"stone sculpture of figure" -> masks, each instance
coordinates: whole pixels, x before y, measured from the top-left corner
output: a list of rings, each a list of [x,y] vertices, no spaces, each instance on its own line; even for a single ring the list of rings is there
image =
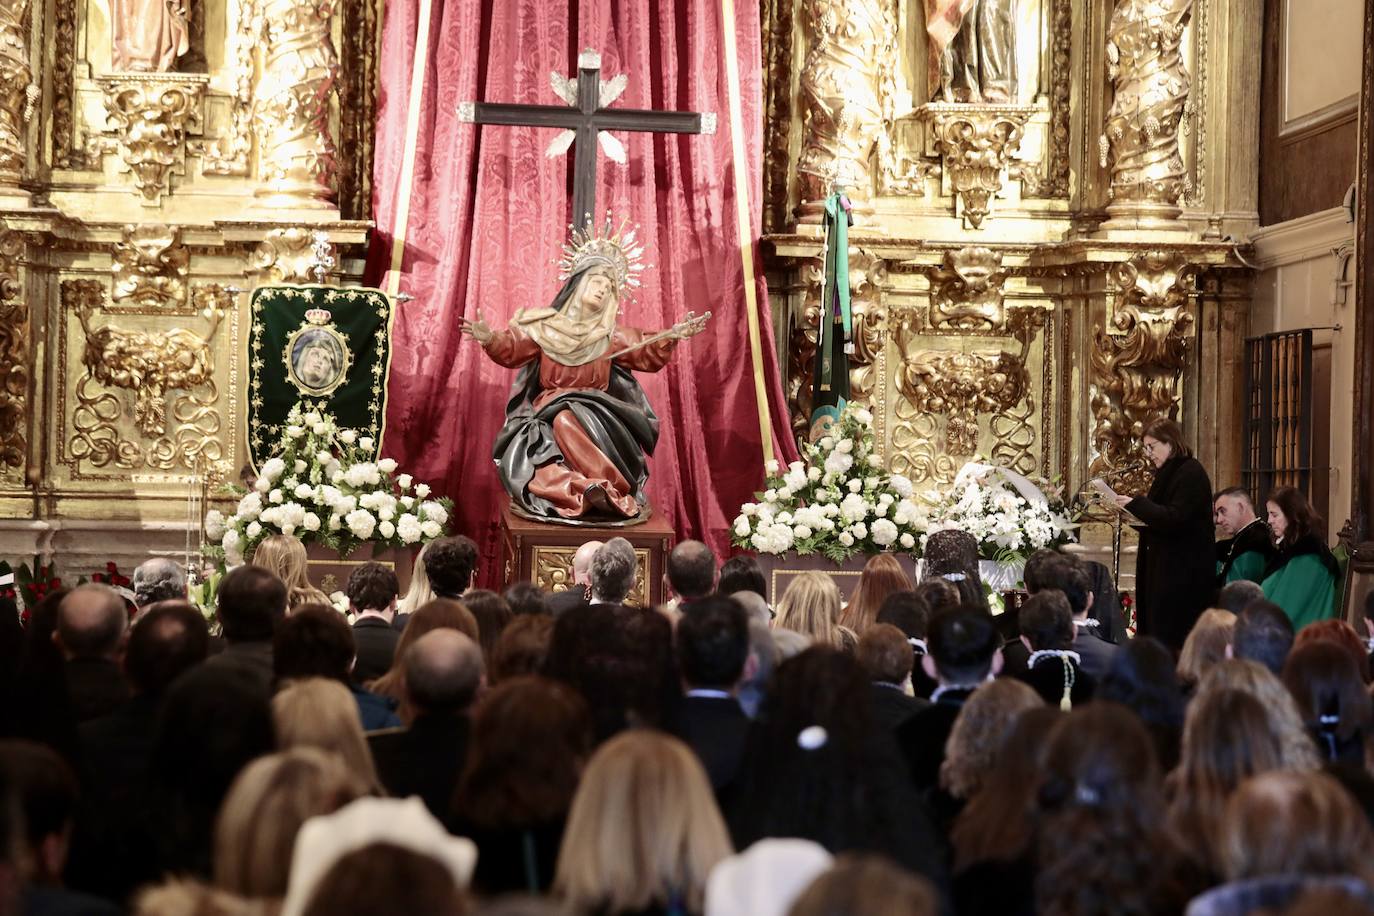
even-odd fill
[[[563,263],[568,279],[547,308],[517,311],[506,330],[492,330],[478,313],[476,320],[463,319],[462,331],[477,340],[489,357],[502,366],[519,369],[506,410],[506,421],[492,452],[498,471],[516,512],[545,521],[614,524],[642,520],[648,513],[643,489],[648,477],[647,458],[657,444],[658,420],[631,371],[659,371],[669,360],[678,341],[701,333],[710,314],[688,317],[664,332],[644,331],[617,325],[618,302],[630,277],[629,241],[593,237],[569,252]]]
[[[933,100],[946,102],[1006,104],[1014,101],[1016,88],[1015,59],[1016,36],[1015,21],[1016,0],[925,0],[929,46],[929,84]]]
[[[111,24],[113,32],[113,70],[120,72],[170,72],[178,58],[189,50],[189,11],[186,0],[111,0]]]

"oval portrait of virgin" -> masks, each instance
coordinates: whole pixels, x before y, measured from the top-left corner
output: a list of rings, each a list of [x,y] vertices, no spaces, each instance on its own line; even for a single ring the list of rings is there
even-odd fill
[[[290,381],[305,395],[322,396],[330,394],[344,382],[351,360],[351,354],[346,340],[341,333],[331,326],[305,326],[293,333],[288,339],[284,356]]]

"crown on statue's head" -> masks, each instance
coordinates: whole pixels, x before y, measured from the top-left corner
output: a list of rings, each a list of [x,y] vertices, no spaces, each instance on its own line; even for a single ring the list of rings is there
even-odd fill
[[[308,323],[322,326],[328,323],[333,316],[329,310],[318,308],[312,308],[305,312],[304,317]]]
[[[575,274],[596,266],[604,266],[611,275],[619,296],[630,296],[640,285],[639,275],[644,269],[643,259],[644,247],[636,242],[637,228],[624,219],[616,228],[609,211],[601,228],[592,227],[575,229],[563,249],[562,256],[558,263],[560,280],[566,280]]]

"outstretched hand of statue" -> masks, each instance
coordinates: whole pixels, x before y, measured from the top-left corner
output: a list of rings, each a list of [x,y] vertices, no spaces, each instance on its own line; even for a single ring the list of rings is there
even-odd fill
[[[464,317],[460,319],[460,329],[462,333],[473,338],[480,344],[485,344],[491,340],[494,333],[491,327],[484,321],[480,309],[477,312],[475,320],[471,320]]]
[[[673,339],[684,340],[692,337],[704,331],[707,321],[712,317],[709,311],[698,317],[693,312],[688,312],[684,319],[673,326],[670,335]]]

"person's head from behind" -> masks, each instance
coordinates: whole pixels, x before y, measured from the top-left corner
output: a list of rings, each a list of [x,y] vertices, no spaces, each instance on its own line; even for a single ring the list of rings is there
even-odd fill
[[[180,674],[205,660],[209,646],[208,626],[202,614],[186,601],[163,601],[149,608],[137,619],[130,632],[123,662],[126,676],[135,692],[147,696],[161,695]]]
[[[404,723],[412,720],[414,713],[405,698],[403,671],[403,661],[410,646],[423,635],[438,629],[454,629],[476,642],[479,636],[476,620],[462,602],[449,599],[435,599],[422,605],[412,613],[396,644],[391,667],[385,674],[368,685],[370,690],[399,702],[398,715]]]
[[[187,596],[187,581],[185,571],[181,565],[167,558],[157,557],[146,561],[136,567],[131,578],[131,585],[137,605],[141,608],[160,601],[175,600],[185,600]]]
[[[1063,559],[1063,555],[1051,548],[1039,548],[1030,554],[1026,559],[1022,577],[1027,592],[1032,595],[1045,588],[1058,588],[1049,567]]]
[[[966,606],[935,613],[930,620],[927,638],[928,652],[921,661],[927,675],[946,686],[973,687],[1000,671],[1002,660],[1000,648],[1001,641],[991,615],[978,608]]]
[[[1315,769],[1319,764],[1317,749],[1304,724],[1302,714],[1292,695],[1280,679],[1263,666],[1253,661],[1229,659],[1214,666],[1204,678],[1192,702],[1194,704],[1215,690],[1230,689],[1243,691],[1254,697],[1264,709],[1268,720],[1268,730],[1281,743],[1285,768],[1304,770]]]
[[[804,651],[780,664],[770,686],[761,717],[763,728],[761,735],[765,758],[778,760],[817,753],[815,748],[799,748],[799,736],[812,726],[819,726],[827,736],[822,753],[830,759],[845,758],[864,745],[870,725],[869,702],[870,680],[864,669],[854,657],[836,648],[822,645],[813,645]]]
[[[399,592],[399,583],[394,570],[388,565],[373,560],[358,566],[350,573],[345,590],[353,613],[374,612],[389,617],[394,613]]]
[[[839,644],[838,620],[841,608],[841,594],[833,579],[825,573],[813,570],[797,574],[787,586],[779,605],[779,614],[773,625],[779,628],[796,631],[818,643],[834,645]]]
[[[1213,665],[1225,659],[1234,634],[1236,615],[1229,611],[1213,608],[1202,613],[1187,636],[1180,654],[1177,669],[1180,681],[1187,684],[1196,685]]]
[[[533,615],[518,615],[501,633],[495,648],[487,662],[488,682],[493,685],[521,676],[537,674],[543,669],[551,645],[555,621],[550,614]]]
[[[951,582],[946,579],[935,576],[927,576],[918,583],[913,590],[916,596],[925,603],[929,614],[934,614],[940,611],[953,609],[960,606],[961,596],[958,588]]]
[[[1294,631],[1291,620],[1281,607],[1267,600],[1253,601],[1238,613],[1232,636],[1231,654],[1233,658],[1258,662],[1275,674],[1280,673],[1294,641]]]
[[[755,593],[766,601],[767,597],[767,581],[761,565],[755,557],[748,555],[739,555],[729,558],[721,567],[717,590],[723,595],[731,595],[744,591]]]
[[[240,896],[254,898],[280,898],[286,894],[293,847],[300,827],[308,818],[332,812],[369,792],[369,788],[336,755],[314,748],[300,747],[256,759],[236,777],[217,818],[215,833],[214,879],[217,886]]]
[[[751,623],[758,623],[766,627],[771,626],[775,613],[760,595],[753,591],[746,590],[731,593],[717,592],[724,597],[728,597],[742,607]]]
[[[1056,589],[1043,589],[1030,596],[1022,606],[1018,619],[1021,640],[1030,652],[1070,650],[1073,644],[1075,635],[1073,619],[1069,603],[1063,592]]]
[[[379,785],[374,763],[361,724],[357,704],[348,688],[338,681],[319,678],[307,678],[290,683],[278,691],[271,701],[271,710],[279,747],[283,750],[299,747],[312,747],[338,755],[355,775],[372,789]]]
[[[895,557],[887,553],[879,553],[870,558],[865,565],[845,613],[844,622],[859,635],[875,622],[883,602],[892,594],[910,591],[913,586],[912,580]]]
[[[701,911],[706,878],[712,868],[733,850],[704,769],[695,754],[678,739],[650,730],[631,730],[611,739],[591,757],[571,806],[557,866],[555,891],[573,911],[616,913],[662,907],[679,900],[690,913]]]
[[[585,542],[574,552],[571,569],[572,582],[574,586],[591,587],[591,569],[593,559],[605,542],[592,540]]]
[[[1284,751],[1280,737],[1270,730],[1270,718],[1260,701],[1250,694],[1241,690],[1222,688],[1202,694],[1189,705],[1185,721],[1180,763],[1175,776],[1178,794],[1196,806],[1222,801],[1244,780],[1257,774],[1280,768],[1284,765]]]
[[[593,600],[609,603],[623,603],[635,587],[637,575],[637,559],[633,546],[625,538],[615,537],[604,543],[594,554],[590,568],[590,581]]]
[[[221,580],[217,594],[217,614],[225,640],[232,642],[262,642],[271,640],[276,624],[285,617],[288,592],[282,580],[267,570],[257,566],[246,565],[231,569]]]
[[[12,788],[19,805],[23,831],[16,844],[26,865],[28,883],[34,885],[61,884],[78,797],[78,781],[70,766],[52,749],[44,745],[22,740],[0,740],[0,783]]]
[[[946,758],[940,768],[940,783],[955,798],[970,799],[991,777],[1004,738],[1024,712],[1044,705],[1043,700],[1033,688],[1015,679],[1005,678],[984,683],[976,690],[961,708],[946,745]]]
[[[1228,801],[1221,831],[1221,853],[1224,875],[1231,881],[1277,876],[1312,876],[1353,875],[1374,883],[1374,841],[1369,822],[1348,792],[1331,776],[1317,772],[1275,771],[1262,774],[1244,782]]]
[[[705,543],[693,540],[685,540],[678,543],[669,553],[666,564],[666,579],[673,593],[683,600],[694,600],[704,597],[716,589],[718,572],[715,555]]]
[[[860,636],[855,656],[870,680],[877,683],[902,686],[909,679],[914,661],[914,651],[905,634],[894,625],[883,623],[877,623],[870,627]]]
[[[484,589],[470,589],[463,597],[463,604],[472,614],[478,625],[479,641],[484,658],[490,658],[502,633],[514,616],[510,606],[500,594]]]
[[[128,624],[128,615],[123,598],[113,589],[105,585],[94,583],[75,587],[62,600],[59,606],[54,641],[67,659],[113,659],[118,652]]]
[[[1181,728],[1184,714],[1184,698],[1177,679],[1173,654],[1159,641],[1150,637],[1138,637],[1124,643],[1113,656],[1107,672],[1100,681],[1094,695],[1096,699],[1116,702],[1132,710],[1149,726],[1171,730]]]
[[[1044,564],[1040,574],[1044,583],[1043,589],[1054,589],[1060,591],[1067,600],[1072,616],[1078,620],[1087,616],[1093,604],[1094,597],[1091,575],[1083,562],[1070,555],[1060,554],[1057,558]]]
[[[1216,608],[1227,611],[1237,616],[1247,607],[1254,602],[1264,600],[1264,593],[1259,584],[1247,579],[1239,579],[1234,581],[1227,583],[1219,590],[1216,602]]]
[[[1361,638],[1355,628],[1345,621],[1336,619],[1328,619],[1311,623],[1301,629],[1296,635],[1294,643],[1294,650],[1310,642],[1323,641],[1334,643],[1344,649],[1355,664],[1364,683],[1368,683],[1370,679],[1369,648],[1365,640]]]
[[[345,683],[349,678],[356,653],[353,633],[345,618],[331,606],[320,604],[305,604],[281,621],[273,637],[273,662],[274,674],[279,682],[314,677],[321,677]]]
[[[459,535],[435,540],[428,545],[424,557],[425,571],[435,596],[446,598],[458,598],[471,587],[478,565],[478,552],[475,542],[464,536]]]
[[[1318,747],[1329,761],[1340,758],[1340,746],[1367,735],[1374,715],[1370,698],[1356,663],[1341,645],[1333,641],[1318,639],[1294,647],[1285,664],[1282,679],[1295,701],[1305,726],[1316,737]],[[1365,755],[1361,746],[1354,750],[1362,763]]]
[[[539,586],[531,582],[516,582],[505,589],[502,595],[514,616],[518,617],[525,616],[549,615],[548,594]]]
[[[788,912],[788,916],[901,916],[935,916],[940,912],[939,895],[928,880],[910,873],[881,856],[872,854],[846,853],[838,857],[832,867],[815,879],[797,899]]]
[[[1276,542],[1281,547],[1290,547],[1300,539],[1312,535],[1321,537],[1324,523],[1302,491],[1290,486],[1276,488],[1266,499],[1266,519]]]
[[[1218,493],[1214,501],[1214,520],[1217,527],[1228,537],[1235,537],[1247,526],[1256,520],[1255,507],[1248,491],[1241,487],[1230,487]]]
[[[894,592],[886,597],[878,611],[876,622],[896,626],[909,639],[926,640],[931,608],[915,589],[903,591]]]
[[[742,606],[727,596],[697,599],[685,610],[676,628],[675,642],[683,680],[687,687],[730,691],[734,690],[744,676],[749,654],[748,618]]]
[[[428,855],[390,843],[375,843],[339,858],[321,878],[301,916],[338,916],[342,914],[375,914],[398,912],[443,914],[447,916],[465,916],[473,911],[462,888],[443,864]]]
[[[251,565],[264,569],[282,581],[289,591],[309,587],[308,574],[308,558],[303,542],[293,535],[277,534],[265,538],[255,547],[250,560]]]
[[[484,694],[474,709],[467,760],[454,797],[454,809],[460,817],[487,828],[511,828],[555,821],[567,815],[583,769],[593,750],[592,720],[586,703],[578,692],[555,680],[527,676],[505,681]]]
[[[480,648],[469,638],[454,630],[442,629],[427,633],[410,645],[403,660],[404,681],[408,702],[418,715],[455,715],[464,711],[471,705],[481,683],[483,664]]]

